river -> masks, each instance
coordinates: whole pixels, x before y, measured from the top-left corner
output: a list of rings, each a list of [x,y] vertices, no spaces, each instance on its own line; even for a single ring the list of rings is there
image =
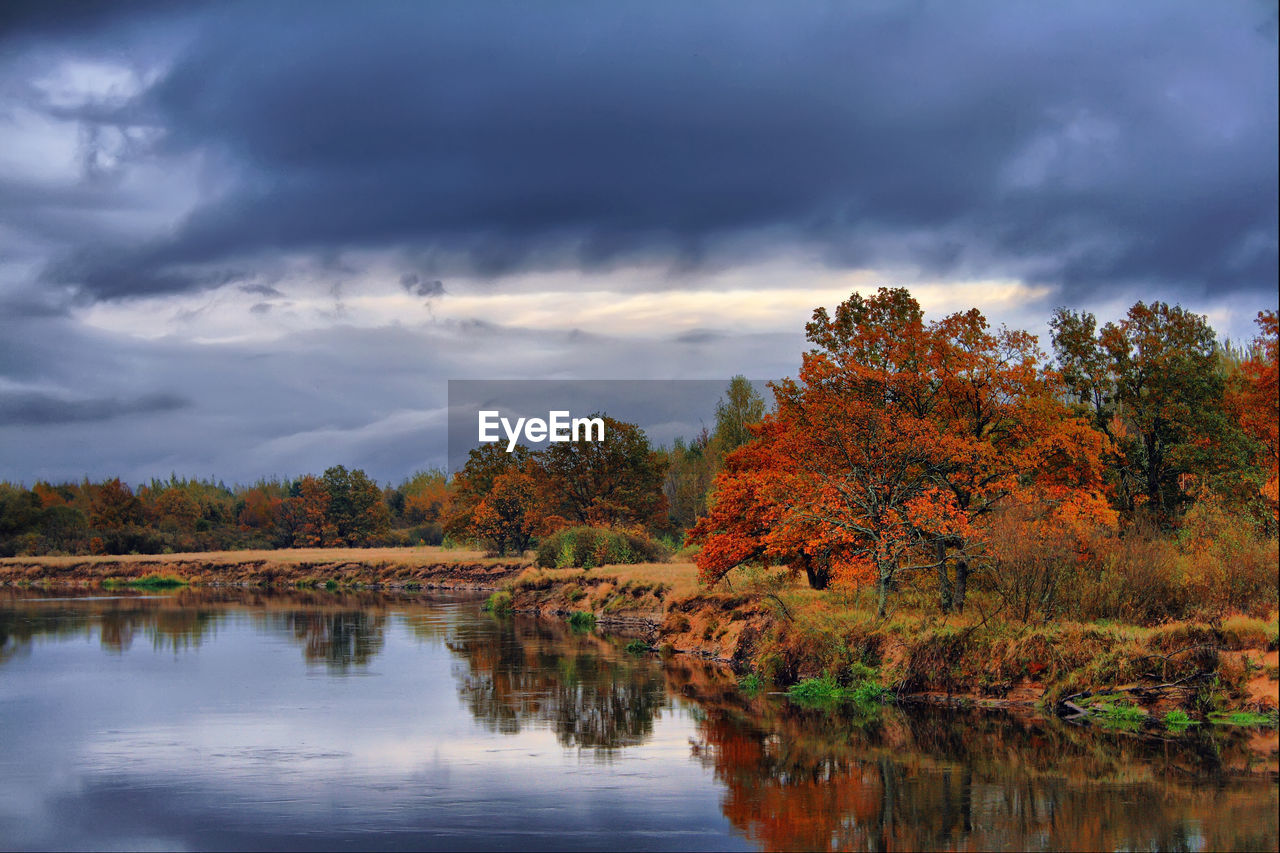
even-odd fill
[[[1278,849],[1277,779],[1250,748],[1249,732],[1217,730],[1170,742],[988,712],[896,707],[869,717],[793,707],[784,696],[743,696],[726,668],[688,658],[627,654],[622,640],[535,618],[490,616],[474,596],[187,590],[155,595],[105,594],[69,596],[9,590],[0,592],[0,848],[9,849],[908,849]]]

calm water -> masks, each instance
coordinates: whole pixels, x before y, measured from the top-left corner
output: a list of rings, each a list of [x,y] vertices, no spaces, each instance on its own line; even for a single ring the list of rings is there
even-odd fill
[[[494,619],[469,598],[182,592],[173,595],[43,599],[6,593],[0,599],[0,848],[184,848],[779,849],[996,848],[1277,849],[1277,784],[1273,773],[1252,771],[1247,733],[1219,733],[1188,744],[1161,743],[991,715],[892,710],[873,722],[798,710],[777,698],[744,699],[723,669],[687,660],[628,656],[617,641],[530,618]]]

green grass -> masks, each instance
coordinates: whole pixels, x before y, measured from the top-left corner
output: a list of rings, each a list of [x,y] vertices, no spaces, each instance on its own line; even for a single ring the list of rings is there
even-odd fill
[[[1256,726],[1277,726],[1277,718],[1275,714],[1267,715],[1244,711],[1233,711],[1231,712],[1210,712],[1208,716],[1210,724],[1247,727]]]
[[[1180,709],[1172,709],[1167,713],[1163,719],[1164,725],[1169,731],[1177,733],[1185,731],[1188,727],[1199,725],[1198,721],[1192,720],[1186,712]]]
[[[170,589],[184,587],[189,585],[189,581],[183,578],[171,575],[149,574],[139,578],[130,580],[118,579],[105,579],[102,584],[104,588],[120,588],[124,587],[149,590]]]
[[[593,613],[586,611],[576,611],[569,616],[568,621],[570,625],[574,630],[583,631],[587,631],[595,627],[596,623],[596,618]]]
[[[740,678],[738,682],[738,686],[740,691],[746,694],[752,695],[756,694],[762,690],[764,686],[764,682],[760,675],[754,672],[750,672]]]
[[[501,590],[491,594],[484,603],[483,609],[496,615],[503,615],[511,613],[514,608],[513,598],[511,592],[505,590]]]
[[[1093,706],[1093,711],[1096,718],[1105,725],[1126,730],[1136,730],[1147,720],[1148,716],[1145,711],[1127,702],[1121,701],[1113,703],[1100,703]]]
[[[861,709],[870,709],[883,704],[889,700],[889,691],[870,678],[863,678],[848,686],[842,685],[833,677],[825,673],[822,677],[806,679],[788,688],[787,696],[794,702],[803,706],[818,707],[832,707],[840,705],[853,705]],[[865,675],[864,671],[875,672],[862,666],[856,675]]]
[[[636,639],[629,642],[623,649],[629,654],[636,655],[642,655],[648,653],[650,646],[642,640]]]

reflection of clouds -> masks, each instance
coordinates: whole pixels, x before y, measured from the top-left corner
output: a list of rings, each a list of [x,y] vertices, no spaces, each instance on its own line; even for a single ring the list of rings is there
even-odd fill
[[[130,649],[104,656],[100,643],[84,644],[83,618],[67,633],[33,645],[31,656],[6,666],[0,704],[5,746],[0,752],[0,836],[8,847],[53,847],[284,847],[305,838],[314,847],[367,846],[372,830],[415,833],[416,847],[439,837],[505,839],[512,847],[539,837],[547,847],[567,836],[595,849],[624,836],[643,847],[658,809],[665,829],[692,838],[721,838],[724,830],[707,770],[686,760],[692,722],[679,710],[654,719],[644,742],[604,765],[565,749],[550,720],[534,721],[513,735],[496,735],[461,706],[453,670],[462,662],[443,647],[446,640],[489,637],[491,621],[448,602],[426,608],[344,605],[313,603],[254,592],[241,595],[259,606],[221,611],[218,632],[206,634],[199,654],[175,655],[136,640]],[[343,667],[309,667],[299,658],[310,648],[344,662],[367,677],[337,678]],[[380,649],[356,666],[356,625],[367,634],[381,631]],[[538,644],[545,665],[555,671],[554,640]]]

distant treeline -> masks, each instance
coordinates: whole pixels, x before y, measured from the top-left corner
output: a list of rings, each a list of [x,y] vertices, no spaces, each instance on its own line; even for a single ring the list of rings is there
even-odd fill
[[[670,449],[655,449],[640,428],[608,418],[611,441],[603,445],[561,444],[541,453],[519,445],[510,455],[493,444],[475,453],[460,476],[449,478],[443,470],[419,471],[396,485],[379,485],[362,470],[335,466],[321,474],[229,486],[220,481],[180,478],[154,479],[135,488],[117,478],[98,482],[36,483],[32,488],[0,482],[0,556],[155,553],[302,547],[368,547],[440,545],[446,538],[503,553],[520,552],[556,530],[574,526],[624,528],[677,545],[681,534],[704,512],[711,481],[727,453],[751,438],[748,426],[764,416],[764,402],[741,376],[730,384],[726,398],[718,404],[715,428]]]
[[[154,479],[134,489],[120,480],[54,484],[39,482],[31,489],[0,483],[0,555],[154,553],[261,548],[360,546],[400,544],[438,544],[442,537],[439,515],[447,489],[443,473],[419,473],[396,487],[381,488],[362,471],[335,465],[318,477],[310,475],[291,480],[262,480],[250,486],[230,487],[221,482],[173,477],[167,480]]]

